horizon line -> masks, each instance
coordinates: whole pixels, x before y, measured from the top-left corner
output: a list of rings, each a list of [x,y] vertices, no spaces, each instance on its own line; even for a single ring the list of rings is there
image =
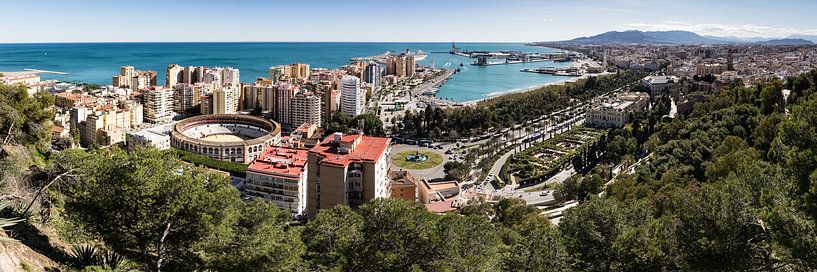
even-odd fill
[[[243,41],[206,41],[201,41],[37,41],[15,42],[10,42],[0,41],[0,45],[13,45],[17,44],[21,45],[30,44],[110,44],[143,43],[154,43],[158,44],[167,43],[382,43],[384,44],[391,43],[453,43],[451,42],[460,43],[525,43],[540,42],[538,41],[298,41],[294,40],[290,41],[255,41],[251,40]]]

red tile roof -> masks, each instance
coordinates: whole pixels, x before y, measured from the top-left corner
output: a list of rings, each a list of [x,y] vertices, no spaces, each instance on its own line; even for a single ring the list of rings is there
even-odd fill
[[[359,143],[355,145],[353,149],[346,153],[341,152],[339,144],[334,142],[333,135],[329,135],[319,144],[312,148],[309,152],[324,157],[321,163],[329,164],[346,167],[350,162],[375,162],[384,154],[390,143],[390,138],[375,137],[369,136],[365,136],[358,134],[350,134],[342,137],[340,142],[344,144],[352,143],[359,139]]]
[[[247,172],[252,172],[284,178],[293,179],[298,179],[306,167],[308,156],[308,150],[284,147],[271,146],[264,151],[248,168]]]

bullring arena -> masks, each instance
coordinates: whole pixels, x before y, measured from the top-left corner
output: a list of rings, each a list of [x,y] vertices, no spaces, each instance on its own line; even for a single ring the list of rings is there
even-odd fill
[[[185,119],[177,123],[171,132],[171,147],[195,153],[219,160],[242,163],[249,163],[259,156],[269,146],[279,144],[281,129],[278,123],[262,118],[248,115],[228,114],[214,114],[193,117]]]

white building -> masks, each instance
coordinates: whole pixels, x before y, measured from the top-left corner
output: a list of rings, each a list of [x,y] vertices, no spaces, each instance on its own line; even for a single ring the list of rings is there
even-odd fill
[[[679,82],[678,78],[674,76],[648,76],[642,79],[642,84],[650,89],[650,96],[653,101],[665,91],[665,89],[669,88]]]
[[[648,106],[649,100],[649,96],[644,93],[622,93],[614,97],[603,97],[596,101],[591,109],[587,114],[586,123],[588,126],[602,128],[617,127],[621,127],[628,122],[633,112],[644,110]]]
[[[297,215],[304,214],[307,207],[307,198],[306,194],[308,166],[307,162],[308,156],[308,150],[283,147],[271,146],[260,155],[247,169],[247,182],[244,190],[246,195],[255,199],[261,199],[275,203],[279,208],[288,210]]]
[[[146,121],[156,123],[166,121],[172,119],[173,115],[173,100],[174,94],[172,89],[160,86],[156,86],[143,90],[144,102],[144,118]]]
[[[160,150],[165,150],[171,148],[170,137],[170,132],[176,122],[166,124],[159,126],[125,134],[126,136],[127,150],[132,150],[138,147],[154,147]]]
[[[343,76],[340,82],[341,98],[340,107],[340,111],[352,117],[362,114],[364,112],[365,104],[365,94],[360,87],[360,79],[353,76]]]

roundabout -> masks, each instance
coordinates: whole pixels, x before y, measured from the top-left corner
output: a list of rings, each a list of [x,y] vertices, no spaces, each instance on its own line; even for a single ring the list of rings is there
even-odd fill
[[[422,169],[427,169],[439,166],[443,161],[443,157],[439,154],[435,152],[426,150],[407,150],[393,154],[391,158],[393,164],[401,168],[417,170]]]

